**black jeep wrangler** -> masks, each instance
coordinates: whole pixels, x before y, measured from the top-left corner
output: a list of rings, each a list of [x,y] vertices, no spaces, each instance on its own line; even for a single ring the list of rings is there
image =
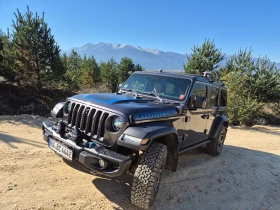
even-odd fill
[[[177,167],[178,154],[202,146],[206,145],[206,151],[210,154],[216,156],[221,153],[229,124],[226,114],[227,90],[222,82],[214,81],[212,76],[206,73],[204,76],[162,72],[144,72],[135,72],[121,85],[116,93],[106,93],[80,94],[67,98],[66,102],[58,103],[51,112],[52,116],[58,119],[54,122],[46,121],[42,124],[43,136],[49,147],[66,160],[75,161],[90,171],[112,177],[119,176],[127,172],[134,175],[131,191],[131,203],[139,207],[146,209],[152,205],[158,192],[162,171],[165,169],[175,172]]]

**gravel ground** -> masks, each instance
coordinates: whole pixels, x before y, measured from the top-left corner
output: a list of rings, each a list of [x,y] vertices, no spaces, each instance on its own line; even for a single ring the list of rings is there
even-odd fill
[[[280,209],[280,127],[264,126],[255,126],[251,128],[229,128],[223,152],[219,157],[213,157],[205,154],[203,147],[180,155],[177,173],[165,172],[156,201],[152,209],[211,209],[239,210],[248,209],[255,210]],[[52,152],[42,138],[41,123],[45,118],[36,116],[23,115],[19,116],[0,116],[0,209],[136,209],[129,203],[130,188],[132,177],[128,175],[116,178],[109,178],[92,175],[76,166],[66,162]]]

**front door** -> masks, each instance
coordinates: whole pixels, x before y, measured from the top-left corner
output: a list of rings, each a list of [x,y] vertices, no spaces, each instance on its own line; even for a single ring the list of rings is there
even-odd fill
[[[196,82],[195,86],[192,93],[189,102],[188,100],[188,105],[189,109],[187,113],[188,122],[186,122],[186,134],[183,143],[182,147],[185,147],[193,145],[203,140],[204,135],[207,121],[207,111],[206,107],[207,99],[207,94],[208,84],[207,84],[200,82]],[[195,100],[196,96],[201,98],[205,98],[205,100],[204,107],[195,107]]]

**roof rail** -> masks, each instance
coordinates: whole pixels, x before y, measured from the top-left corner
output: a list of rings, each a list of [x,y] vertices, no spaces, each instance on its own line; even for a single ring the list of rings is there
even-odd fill
[[[221,80],[217,77],[214,75],[212,74],[214,73],[208,70],[205,70],[207,71],[203,72],[203,77],[208,78],[211,83],[216,82],[223,86],[225,86],[224,81],[226,80]]]

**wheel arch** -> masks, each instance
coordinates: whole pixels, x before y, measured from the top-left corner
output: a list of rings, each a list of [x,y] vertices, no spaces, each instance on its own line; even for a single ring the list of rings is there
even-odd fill
[[[143,151],[147,151],[150,146],[152,142],[159,142],[167,146],[167,152],[168,152],[167,156],[166,169],[175,172],[177,168],[178,156],[178,151],[179,147],[177,131],[176,130],[171,123],[167,122],[154,122],[150,123],[146,123],[132,126],[125,130],[123,134],[119,139],[117,144],[122,146],[136,150]],[[145,144],[141,144],[144,139],[147,143]],[[135,142],[131,141],[135,138]]]
[[[178,138],[177,134],[173,133],[171,133],[155,138],[153,141],[161,143],[167,146],[167,157],[165,169],[175,172],[177,170],[178,156]]]
[[[209,136],[210,139],[216,139],[218,137],[221,127],[223,126],[227,129],[229,125],[229,121],[227,116],[219,116],[215,118],[210,129]]]

